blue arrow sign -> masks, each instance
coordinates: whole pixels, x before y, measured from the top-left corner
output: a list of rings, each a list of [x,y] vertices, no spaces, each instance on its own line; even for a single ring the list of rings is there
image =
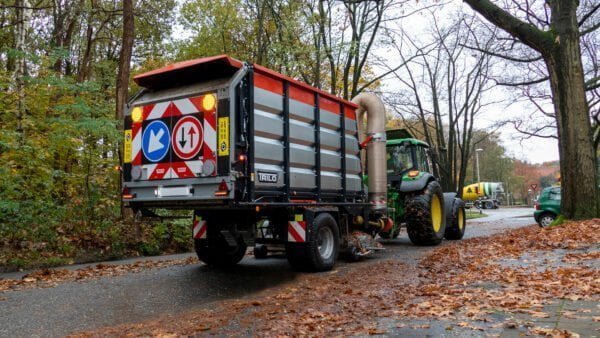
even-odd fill
[[[169,130],[166,124],[160,120],[156,120],[147,125],[144,129],[142,137],[142,149],[145,156],[150,162],[159,162],[165,157],[168,152],[170,145],[170,135]]]

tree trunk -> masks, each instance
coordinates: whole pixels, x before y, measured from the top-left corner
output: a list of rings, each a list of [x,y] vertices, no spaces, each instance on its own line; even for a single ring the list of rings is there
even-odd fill
[[[116,111],[115,118],[120,122],[123,117],[123,113],[128,93],[128,87],[130,71],[130,65],[132,53],[134,34],[133,0],[123,0],[123,27],[122,44],[120,53],[116,89]]]
[[[550,31],[544,31],[511,15],[488,0],[465,0],[466,3],[492,23],[501,28],[525,44],[541,53],[545,61],[549,74],[558,131],[562,193],[561,211],[567,218],[578,219],[600,217],[600,211],[596,156],[594,152],[592,132],[589,116],[589,108],[586,101],[577,17],[576,13],[579,2],[570,0],[556,0],[548,1],[551,11]]]
[[[119,61],[119,65],[116,86],[116,104],[115,117],[117,121],[118,130],[122,130],[125,105],[127,100],[128,92],[128,87],[130,71],[130,64],[131,60],[134,36],[134,25],[133,0],[123,0],[123,28],[122,43]],[[122,200],[120,197],[122,187],[121,186],[121,179],[119,179],[118,186],[118,194],[121,201],[121,216],[124,217],[124,210]],[[117,150],[120,162],[122,164],[122,149],[118,145]]]
[[[26,74],[27,65],[25,51],[26,26],[29,19],[27,13],[29,2],[28,0],[18,0],[16,3],[16,16],[17,24],[15,49],[21,53],[17,58],[15,75],[17,94],[17,112],[16,119],[17,121],[16,130],[18,134],[18,143],[22,146],[25,140],[23,122],[26,111],[25,100],[25,87],[24,78]]]
[[[554,46],[545,56],[545,60],[549,73],[558,130],[562,193],[561,212],[570,218],[579,219],[598,217],[598,183],[596,179],[596,159],[592,139],[592,131],[588,113],[589,109],[586,98],[577,19],[576,14],[576,5],[566,1],[555,1],[552,7],[553,12],[560,12],[565,15],[553,15],[553,24],[556,36]]]

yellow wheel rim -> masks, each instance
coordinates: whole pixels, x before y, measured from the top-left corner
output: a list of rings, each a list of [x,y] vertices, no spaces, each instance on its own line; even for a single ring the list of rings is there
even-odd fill
[[[432,199],[431,208],[432,224],[435,232],[439,232],[442,222],[442,214],[441,203],[439,198],[438,195],[433,195]]]
[[[464,215],[464,209],[460,208],[459,207],[458,216],[458,226],[461,231],[464,227],[465,218]]]

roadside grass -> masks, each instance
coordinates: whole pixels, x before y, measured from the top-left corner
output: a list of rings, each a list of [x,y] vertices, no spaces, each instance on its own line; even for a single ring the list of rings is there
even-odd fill
[[[474,219],[486,217],[488,216],[488,214],[477,212],[473,212],[472,208],[466,211],[466,219]]]
[[[549,227],[552,227],[561,225],[567,221],[567,220],[564,215],[560,214],[562,215],[558,215],[558,216],[554,221],[550,223]]]

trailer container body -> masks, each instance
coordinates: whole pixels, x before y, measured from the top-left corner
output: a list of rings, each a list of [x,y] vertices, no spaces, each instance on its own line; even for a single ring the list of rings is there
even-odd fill
[[[200,205],[243,202],[248,203],[285,202],[300,200],[339,202],[354,201],[363,197],[355,105],[351,103],[257,65],[246,65],[225,55],[185,62],[136,76],[135,80],[144,90],[130,101],[125,120],[124,165],[124,185],[128,188],[129,204],[135,207],[172,207]],[[229,191],[225,195],[219,188],[224,181]]]
[[[330,268],[330,257],[335,261],[338,246],[348,246],[350,233],[354,227],[368,228],[370,206],[366,201],[366,191],[362,183],[359,142],[355,104],[261,66],[242,62],[224,55],[177,63],[133,78],[143,90],[129,101],[124,123],[123,178],[123,199],[134,210],[146,211],[153,208],[194,209],[193,234],[197,251],[201,260],[214,265],[228,265],[237,260],[246,247],[257,243],[284,246],[291,264],[319,270]],[[311,254],[320,256],[321,263],[309,263]]]

